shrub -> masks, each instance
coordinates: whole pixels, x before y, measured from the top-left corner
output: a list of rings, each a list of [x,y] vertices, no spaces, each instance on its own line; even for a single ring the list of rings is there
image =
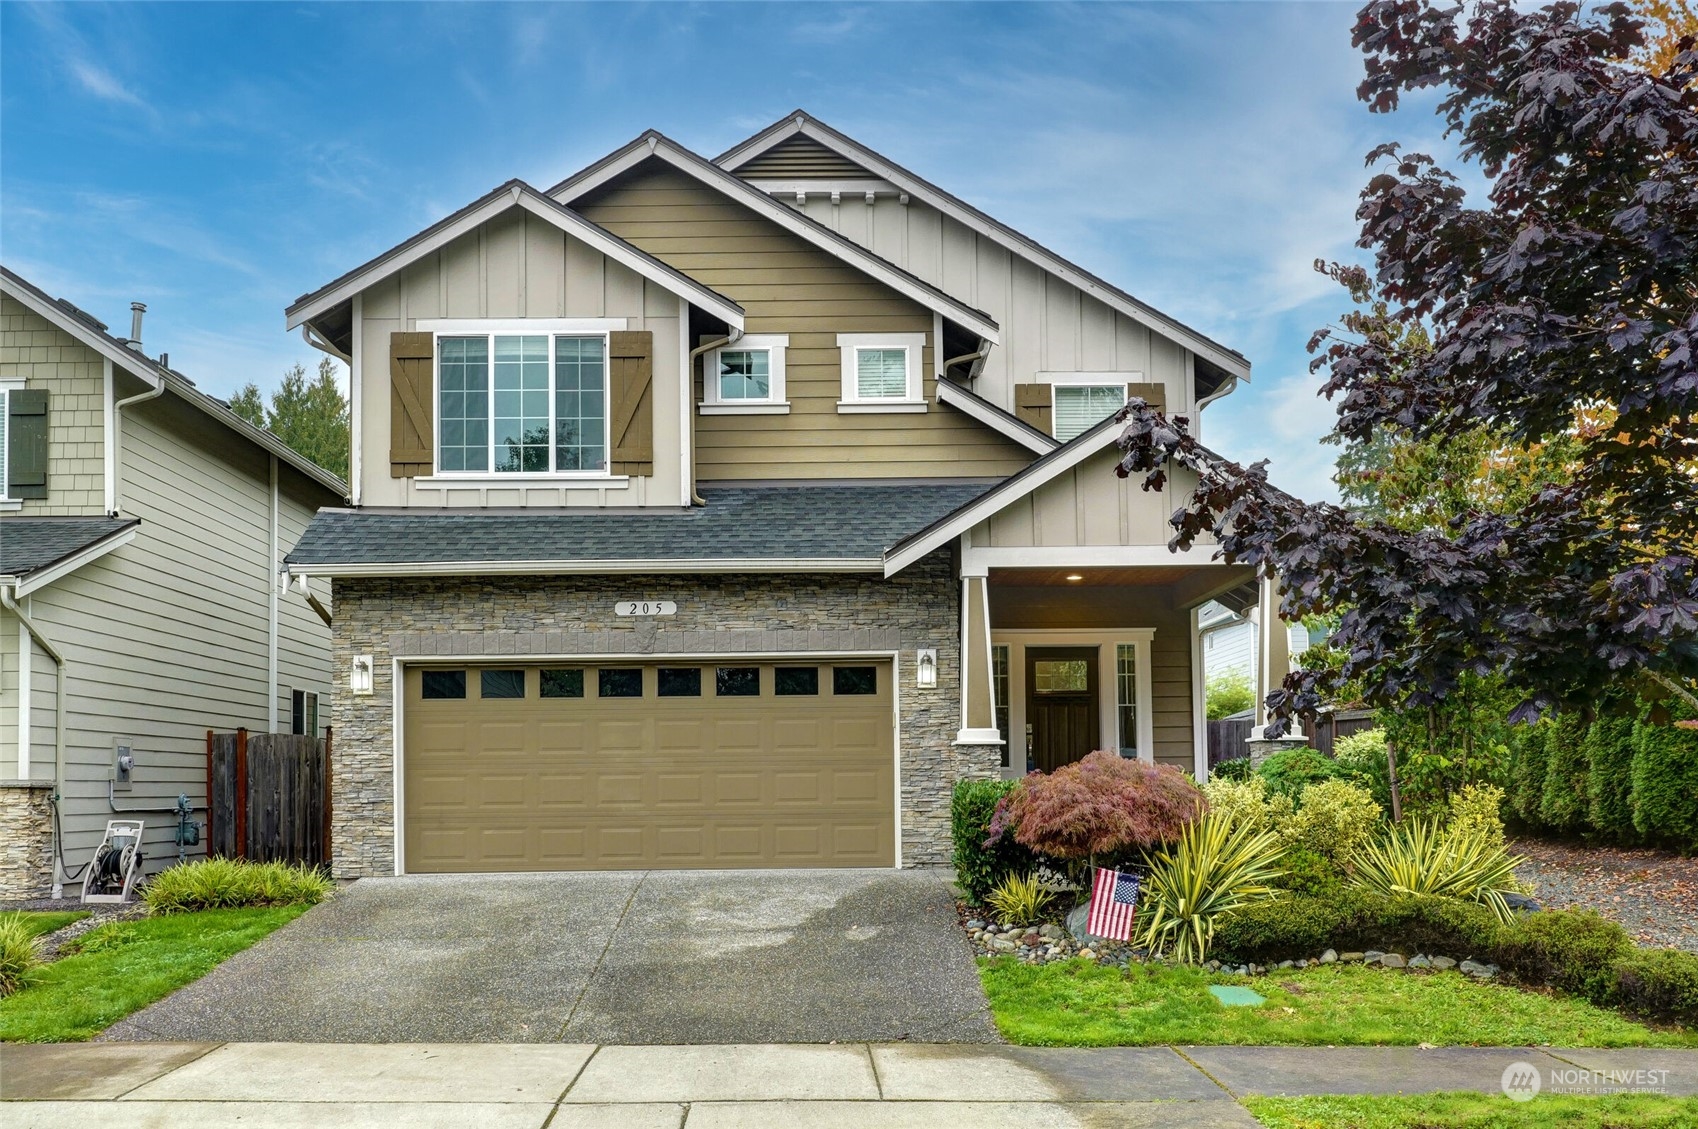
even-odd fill
[[[1608,1002],[1648,1017],[1673,1021],[1688,1026],[1698,1025],[1698,955],[1677,950],[1633,950],[1616,962]]]
[[[1439,897],[1385,896],[1360,887],[1349,887],[1323,895],[1295,893],[1237,911],[1217,925],[1216,951],[1240,960],[1261,962],[1314,957],[1328,947],[1341,951],[1377,948],[1407,953],[1424,952],[1494,960],[1500,932],[1505,928],[1490,909],[1480,904]]]
[[[1538,812],[1540,820],[1552,829],[1567,832],[1579,831],[1584,824],[1588,806],[1587,767],[1584,752],[1585,727],[1575,717],[1563,716],[1547,727],[1546,742],[1545,772]]]
[[[1298,747],[1271,754],[1256,770],[1258,775],[1266,781],[1270,792],[1284,794],[1299,802],[1303,789],[1311,784],[1342,777],[1342,771],[1335,762],[1312,748]]]
[[[1275,896],[1269,883],[1280,875],[1278,865],[1281,849],[1273,833],[1253,830],[1211,814],[1186,826],[1172,847],[1160,851],[1150,861],[1143,894],[1143,926],[1138,935],[1140,943],[1154,952],[1168,954],[1181,962],[1199,963],[1205,961],[1219,918]]]
[[[23,913],[0,914],[0,997],[8,996],[26,985],[40,962],[39,951],[40,940]]]
[[[1391,810],[1391,798],[1389,766],[1387,755],[1387,736],[1385,728],[1372,728],[1338,738],[1334,745],[1334,761],[1344,777],[1366,788],[1376,803],[1384,810]]]
[[[986,904],[997,916],[997,920],[1006,924],[1029,924],[1038,920],[1055,895],[1041,885],[1035,872],[1025,875],[1010,874],[1003,878],[987,897]]]
[[[1252,707],[1254,703],[1254,691],[1248,676],[1242,672],[1232,671],[1208,679],[1205,689],[1205,707],[1207,720],[1219,720],[1244,711]]]
[[[1634,720],[1631,716],[1606,716],[1598,718],[1588,730],[1584,745],[1588,768],[1587,780],[1588,796],[1587,819],[1592,828],[1604,836],[1619,842],[1632,842],[1639,838],[1633,823],[1632,794],[1633,737]]]
[[[1249,757],[1237,757],[1220,762],[1209,771],[1209,780],[1218,779],[1232,781],[1242,781],[1254,777],[1254,768]]]
[[[153,913],[173,913],[208,909],[318,904],[334,890],[334,883],[317,869],[278,862],[261,863],[232,859],[207,859],[170,868],[151,878],[141,896]]]
[[[1360,885],[1385,895],[1403,894],[1430,895],[1477,902],[1490,908],[1502,921],[1510,921],[1512,914],[1503,895],[1516,890],[1512,869],[1523,860],[1509,855],[1501,845],[1493,846],[1479,830],[1448,829],[1431,820],[1411,820],[1389,829],[1380,839],[1367,845],[1356,862],[1353,878]]]
[[[1187,775],[1167,765],[1154,765],[1100,750],[1048,774],[1032,773],[999,801],[990,829],[991,837],[1011,828],[1015,841],[1044,856],[1065,860],[1097,858],[1107,861],[1136,849],[1147,849],[1174,839],[1203,812],[1203,795]]]
[[[1655,724],[1648,718],[1636,724],[1633,731],[1632,802],[1634,828],[1644,836],[1688,850],[1698,848],[1698,730]]]
[[[1511,771],[1510,806],[1520,822],[1529,827],[1536,828],[1543,825],[1540,809],[1543,796],[1547,759],[1547,733],[1551,723],[1543,722],[1519,727],[1513,733],[1511,749],[1512,766]]]
[[[1452,830],[1467,834],[1479,833],[1491,847],[1503,848],[1506,841],[1501,813],[1504,803],[1504,790],[1489,784],[1469,784],[1450,796],[1448,825]]]
[[[958,884],[970,904],[979,905],[1007,875],[1030,871],[1036,864],[1035,856],[1008,836],[1001,836],[992,846],[986,846],[991,821],[1001,799],[1019,785],[1019,781],[987,780],[962,780],[955,784],[952,797],[951,816],[954,867]]]
[[[1616,963],[1635,950],[1625,929],[1591,911],[1566,910],[1537,912],[1522,917],[1502,935],[1495,960],[1522,981],[1550,985],[1597,1002],[1605,1002],[1611,991]]]
[[[1283,875],[1274,884],[1293,893],[1315,896],[1331,896],[1343,889],[1344,872],[1332,860],[1312,850],[1304,848],[1287,849],[1281,860]]]
[[[1294,806],[1288,796],[1269,797],[1265,779],[1253,775],[1242,782],[1213,778],[1204,783],[1203,790],[1209,811],[1236,825],[1245,825],[1257,830],[1274,830],[1293,814]]]
[[[1347,870],[1352,861],[1370,842],[1381,822],[1382,810],[1366,789],[1340,778],[1308,785],[1303,791],[1297,809],[1278,826],[1278,831],[1287,850],[1300,850],[1316,854],[1336,868]]]

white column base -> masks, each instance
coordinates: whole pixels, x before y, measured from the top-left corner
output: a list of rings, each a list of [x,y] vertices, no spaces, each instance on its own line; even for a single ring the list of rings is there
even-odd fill
[[[1259,741],[1266,740],[1292,741],[1299,744],[1307,743],[1307,737],[1301,729],[1299,724],[1294,721],[1281,738],[1269,738],[1266,733],[1268,724],[1254,725],[1247,740]]]
[[[959,730],[954,743],[958,745],[1000,745],[1004,744],[999,730],[992,728],[981,729],[969,728]]]

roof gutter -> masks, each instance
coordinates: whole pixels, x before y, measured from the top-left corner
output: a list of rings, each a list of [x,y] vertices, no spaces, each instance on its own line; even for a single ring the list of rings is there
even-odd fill
[[[687,385],[684,391],[689,408],[689,440],[690,460],[689,498],[691,505],[706,506],[705,499],[700,496],[697,487],[696,460],[697,456],[696,433],[696,422],[698,414],[693,402],[695,365],[696,359],[707,352],[735,342],[744,335],[742,328],[732,326],[727,336],[705,342],[689,352],[686,365]]]
[[[166,391],[164,378],[157,378],[152,388],[137,395],[114,401],[112,413],[112,429],[111,442],[114,453],[111,463],[112,486],[110,516],[118,516],[121,512],[121,472],[122,460],[116,453],[122,451],[121,438],[123,409],[160,397]]]
[[[875,558],[754,558],[586,560],[476,561],[418,562],[289,563],[287,567],[290,577],[399,577],[434,576],[632,574],[766,573],[885,572],[884,560]]]

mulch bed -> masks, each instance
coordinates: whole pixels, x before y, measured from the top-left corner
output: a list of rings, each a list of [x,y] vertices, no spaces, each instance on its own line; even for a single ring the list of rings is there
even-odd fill
[[[1622,924],[1641,945],[1678,948],[1698,953],[1698,860],[1658,850],[1584,846],[1524,839],[1511,844],[1511,850],[1529,860],[1517,869],[1517,877],[1536,883],[1535,898],[1548,909],[1589,908]]]

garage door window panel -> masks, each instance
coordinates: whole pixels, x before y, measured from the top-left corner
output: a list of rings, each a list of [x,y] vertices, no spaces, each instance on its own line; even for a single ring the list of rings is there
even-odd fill
[[[580,669],[546,670],[541,671],[540,682],[541,697],[548,698],[582,699],[585,695],[584,686],[584,671]]]
[[[833,667],[833,696],[852,696],[875,695],[877,691],[877,682],[876,667],[870,666]]]
[[[424,700],[447,700],[464,699],[466,695],[466,670],[427,670],[422,672],[422,684],[421,693]]]
[[[719,667],[715,674],[715,687],[716,697],[755,697],[760,695],[760,667]]]
[[[643,685],[642,670],[635,668],[603,668],[598,671],[598,697],[606,699],[611,698],[641,698],[643,694]]]
[[[657,673],[657,692],[659,697],[668,698],[692,698],[701,696],[701,668],[676,668],[660,667]]]
[[[779,696],[816,696],[819,692],[819,672],[817,667],[778,667],[775,671],[775,693]]]
[[[522,669],[485,669],[480,672],[480,697],[485,700],[508,699],[523,699],[526,695],[526,672]]]

